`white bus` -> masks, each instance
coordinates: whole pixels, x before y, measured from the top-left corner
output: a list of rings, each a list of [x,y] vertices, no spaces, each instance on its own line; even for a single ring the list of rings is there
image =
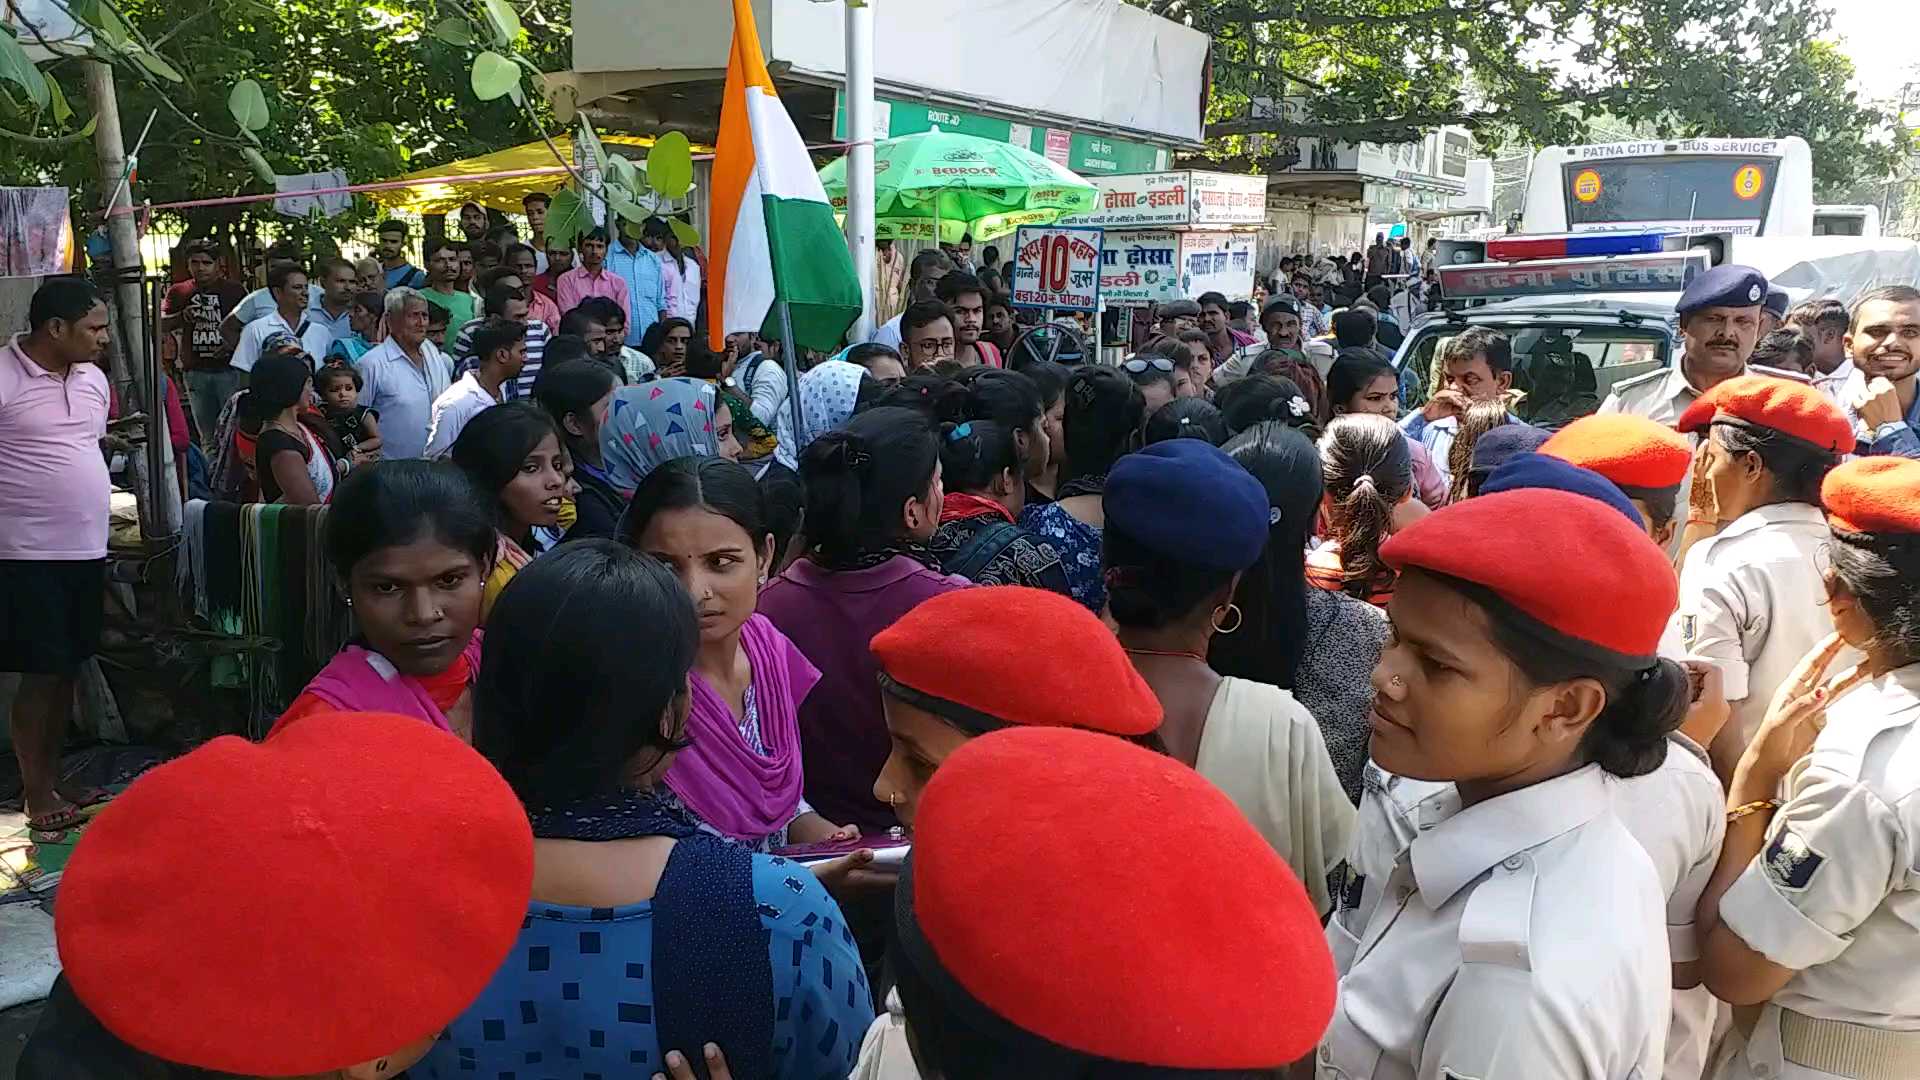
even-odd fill
[[[1667,230],[1691,234],[1709,232],[1756,236],[1808,236],[1814,233],[1813,179],[1809,146],[1799,137],[1770,139],[1699,138],[1548,147],[1537,153],[1530,172],[1521,225],[1525,234]]]

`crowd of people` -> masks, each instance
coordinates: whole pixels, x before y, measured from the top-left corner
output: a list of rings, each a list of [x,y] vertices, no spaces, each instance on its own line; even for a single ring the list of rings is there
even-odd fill
[[[323,545],[357,632],[255,742],[227,735],[150,772],[117,798],[59,787],[55,770],[76,668],[98,644],[106,530],[104,303],[84,281],[51,279],[0,360],[0,452],[19,461],[0,473],[0,667],[25,673],[12,724],[35,829],[81,831],[55,914],[65,973],[25,1050],[19,1076],[818,1077],[1828,1078],[1920,1075],[1915,846],[1920,835],[1920,291],[1900,285],[1783,314],[1812,344],[1798,377],[1753,365],[1768,315],[1765,277],[1732,265],[1699,275],[1678,302],[1682,348],[1672,368],[1618,385],[1597,413],[1546,429],[1513,414],[1511,343],[1489,329],[1453,334],[1429,375],[1396,368],[1381,276],[1421,273],[1409,249],[1348,263],[1359,287],[1328,313],[1316,269],[1249,311],[1214,292],[1154,312],[1152,336],[1118,365],[1020,348],[993,250],[920,251],[874,338],[822,357],[743,333],[708,348],[698,259],[663,221],[548,245],[530,198],[536,244],[504,243],[479,207],[416,268],[394,222],[373,265],[275,259],[260,300],[233,288],[201,247],[171,305],[195,425],[224,498],[327,506]]]

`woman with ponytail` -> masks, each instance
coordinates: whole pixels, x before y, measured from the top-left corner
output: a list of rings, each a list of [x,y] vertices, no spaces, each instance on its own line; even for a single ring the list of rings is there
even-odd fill
[[[1370,763],[1348,881],[1326,933],[1341,975],[1335,1017],[1322,1043],[1321,1072],[1344,1076],[1603,1077],[1661,1076],[1673,984],[1666,896],[1650,856],[1616,815],[1615,780],[1644,776],[1661,767],[1691,699],[1687,673],[1655,651],[1679,589],[1664,554],[1648,537],[1631,507],[1563,490],[1521,489],[1490,494],[1437,511],[1386,541],[1378,556],[1398,576],[1389,608],[1394,633],[1375,670]],[[1553,573],[1537,569],[1541,551],[1555,553]]]
[[[1228,441],[1223,450],[1262,485],[1270,507],[1268,541],[1259,561],[1245,572],[1235,592],[1235,602],[1244,614],[1245,626],[1236,634],[1214,636],[1207,653],[1210,664],[1219,674],[1268,683],[1291,692],[1315,717],[1342,788],[1350,801],[1358,805],[1369,736],[1372,689],[1354,673],[1373,670],[1388,633],[1381,609],[1339,591],[1312,587],[1306,580],[1305,555],[1322,502],[1324,483],[1319,455],[1312,441],[1300,431],[1276,421],[1266,421]]]
[[[891,807],[873,797],[873,785],[890,751],[874,661],[868,647],[872,637],[926,598],[969,585],[966,579],[945,574],[927,546],[939,524],[944,497],[938,433],[926,413],[910,408],[878,407],[857,414],[842,428],[819,435],[800,453],[799,472],[807,496],[802,555],[764,587],[757,609],[794,643],[820,673],[820,681],[800,706],[799,719],[806,801],[829,821],[859,826],[862,832],[881,832],[896,822]]]
[[[1307,581],[1321,588],[1339,591],[1384,607],[1392,595],[1394,572],[1379,559],[1380,547],[1394,530],[1396,512],[1411,500],[1413,485],[1411,456],[1395,425],[1383,417],[1352,414],[1335,418],[1319,443],[1325,486],[1323,511],[1328,539],[1307,557]]]
[[[940,457],[946,494],[938,526],[928,547],[944,571],[983,585],[1021,585],[1071,595],[1059,552],[1014,522],[1024,504],[1026,483],[1016,430],[988,419],[941,424]]]

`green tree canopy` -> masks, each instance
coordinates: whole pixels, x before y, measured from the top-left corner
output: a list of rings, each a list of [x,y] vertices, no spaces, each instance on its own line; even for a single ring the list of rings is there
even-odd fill
[[[1908,137],[1883,110],[1861,102],[1849,87],[1853,67],[1826,39],[1832,19],[1822,0],[1548,0],[1130,0],[1214,35],[1209,131],[1215,160],[1254,167],[1288,151],[1286,139],[1315,136],[1342,141],[1400,142],[1442,125],[1467,125],[1489,146],[1513,139],[1541,144],[1577,142],[1587,137],[1589,119],[1603,115],[1650,127],[1664,136],[1802,136],[1813,147],[1817,180],[1827,189],[1889,171],[1905,150]]]
[[[341,168],[356,184],[510,146],[540,137],[526,111],[508,97],[479,102],[470,83],[477,48],[448,41],[431,30],[451,16],[475,17],[475,9],[447,0],[206,0],[190,4],[153,0],[86,0],[129,26],[181,80],[176,83],[138,62],[116,63],[121,115],[129,151],[151,112],[158,116],[140,154],[139,198],[168,202],[265,190],[244,152],[248,146],[232,110],[236,85],[249,78],[259,83],[271,122],[257,132],[259,151],[272,172],[295,173]],[[55,119],[14,86],[12,95],[0,94],[0,127],[49,139],[43,142],[0,136],[0,184],[60,183],[75,191],[77,205],[91,209],[103,202],[90,145],[70,137],[85,115],[70,119],[67,139],[46,136]],[[571,0],[494,0],[519,21],[518,53],[546,71],[567,67],[571,49]],[[41,65],[77,114],[88,111],[77,63],[58,59]],[[186,213],[191,233],[206,232],[247,212],[245,207],[220,207]],[[374,213],[363,199],[357,217]]]

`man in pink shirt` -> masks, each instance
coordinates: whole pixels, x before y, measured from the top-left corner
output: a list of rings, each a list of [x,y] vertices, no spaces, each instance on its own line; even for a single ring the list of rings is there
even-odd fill
[[[22,675],[11,716],[11,738],[21,771],[30,829],[56,833],[80,825],[84,807],[104,798],[104,793],[57,789],[58,766],[80,665],[96,652],[103,614],[110,480],[101,446],[111,405],[110,383],[98,365],[108,342],[108,311],[92,286],[81,278],[58,277],[47,280],[31,298],[28,333],[14,336],[0,351],[0,671]]]
[[[597,227],[579,237],[577,244],[580,265],[562,275],[557,283],[557,300],[561,314],[571,310],[588,297],[599,296],[614,300],[631,319],[628,285],[624,278],[606,269],[605,264],[609,241],[605,228]]]
[[[529,296],[530,318],[545,325],[550,335],[558,334],[562,314],[555,300],[544,294],[536,287],[528,288]],[[535,249],[528,245],[517,243],[507,248],[505,263],[522,282],[531,286],[537,279]]]

